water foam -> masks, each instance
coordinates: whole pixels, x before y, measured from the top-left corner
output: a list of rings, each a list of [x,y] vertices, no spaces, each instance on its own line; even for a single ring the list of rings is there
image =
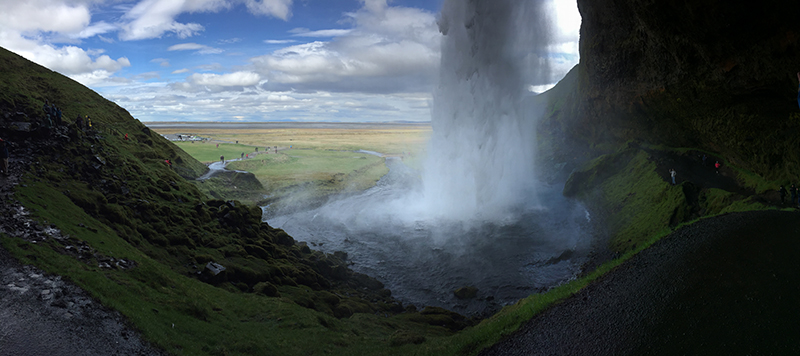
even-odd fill
[[[549,66],[539,55],[549,43],[549,23],[541,1],[499,0],[448,0],[444,3],[439,23],[443,38],[439,86],[435,92],[432,114],[433,133],[423,173],[423,194],[420,206],[427,216],[458,220],[480,219],[497,220],[522,205],[536,204],[536,172],[535,165],[537,108],[524,104],[531,83],[549,79]]]

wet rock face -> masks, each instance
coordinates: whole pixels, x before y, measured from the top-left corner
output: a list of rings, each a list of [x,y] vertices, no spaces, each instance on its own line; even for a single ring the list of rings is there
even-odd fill
[[[580,53],[582,65],[579,86],[581,107],[578,124],[572,126],[577,134],[594,142],[611,137],[618,140],[641,139],[677,146],[694,146],[728,154],[730,158],[763,174],[775,169],[776,157],[798,143],[793,137],[780,133],[800,128],[793,115],[800,113],[796,100],[798,84],[795,73],[800,71],[800,29],[797,25],[800,2],[769,0],[756,3],[713,0],[657,1],[577,0],[582,17]],[[793,155],[789,160],[798,161],[800,157]]]

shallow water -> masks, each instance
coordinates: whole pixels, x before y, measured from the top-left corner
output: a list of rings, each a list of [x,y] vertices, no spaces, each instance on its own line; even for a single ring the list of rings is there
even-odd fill
[[[579,272],[589,248],[588,215],[584,207],[561,196],[561,186],[540,186],[534,201],[545,202],[540,205],[522,206],[498,220],[488,221],[478,217],[469,221],[435,220],[415,214],[407,198],[419,183],[415,173],[396,159],[387,159],[390,171],[375,187],[356,195],[332,200],[324,206],[309,211],[268,217],[267,221],[271,226],[283,229],[297,240],[306,242],[314,248],[328,253],[346,251],[353,270],[372,276],[383,282],[396,298],[406,304],[439,306],[467,314],[480,314],[492,312],[500,306],[510,304],[535,292],[541,291],[571,279]],[[478,298],[458,301],[453,292],[464,285],[479,288]]]

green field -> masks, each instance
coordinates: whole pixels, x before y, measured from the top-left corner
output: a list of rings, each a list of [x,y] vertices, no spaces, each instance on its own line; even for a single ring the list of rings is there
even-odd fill
[[[190,134],[211,138],[204,142],[178,141],[174,143],[197,160],[207,163],[218,161],[222,155],[227,159],[240,159],[243,153],[251,158],[229,163],[226,167],[231,170],[240,170],[253,173],[263,187],[263,190],[245,191],[239,185],[214,179],[197,185],[200,189],[213,196],[235,198],[249,203],[270,204],[277,209],[291,200],[291,204],[313,204],[333,194],[352,192],[371,188],[388,170],[385,163],[385,156],[400,157],[413,168],[419,169],[430,132],[430,126],[401,127],[362,129],[252,129],[234,129],[214,131],[199,129]],[[159,130],[161,134],[188,133],[184,130]],[[383,153],[384,157],[355,151],[364,150]],[[270,196],[266,201],[263,196]]]

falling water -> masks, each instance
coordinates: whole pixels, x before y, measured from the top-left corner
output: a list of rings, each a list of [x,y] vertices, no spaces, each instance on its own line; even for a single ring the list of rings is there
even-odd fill
[[[546,60],[542,60],[548,41],[549,24],[540,0],[445,0],[438,25],[443,35],[440,81],[435,93],[432,114],[433,134],[422,176],[396,159],[386,159],[390,171],[375,187],[357,195],[333,200],[321,208],[269,218],[269,224],[284,229],[295,238],[326,252],[342,250],[348,253],[355,269],[381,280],[401,301],[415,304],[443,306],[464,313],[482,313],[570,279],[580,270],[589,242],[585,232],[586,212],[581,205],[563,198],[560,187],[538,183],[535,164],[537,107],[531,106],[527,86],[548,83],[550,75]],[[479,288],[478,298],[466,301],[455,300],[453,290],[469,285]]]
[[[502,216],[510,210],[535,199],[536,173],[534,163],[536,148],[535,120],[539,113],[530,106],[522,107],[528,93],[526,89],[531,83],[550,79],[547,61],[539,61],[539,55],[548,43],[548,22],[540,0],[449,0],[444,3],[439,23],[443,38],[440,82],[435,94],[432,116],[433,134],[423,176],[425,208],[429,209],[426,215],[465,220],[477,217],[491,220]]]

